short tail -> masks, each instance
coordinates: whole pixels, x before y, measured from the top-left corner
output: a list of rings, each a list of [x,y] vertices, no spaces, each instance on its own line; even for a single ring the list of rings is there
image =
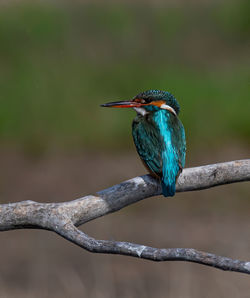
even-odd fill
[[[168,184],[164,183],[163,179],[161,182],[162,188],[162,194],[166,197],[174,196],[175,194],[176,189],[175,184],[176,183]]]

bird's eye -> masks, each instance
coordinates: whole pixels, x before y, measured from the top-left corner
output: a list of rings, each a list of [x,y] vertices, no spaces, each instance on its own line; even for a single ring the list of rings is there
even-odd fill
[[[146,104],[150,102],[151,102],[151,100],[147,98],[135,98],[134,101],[139,103],[142,104]]]

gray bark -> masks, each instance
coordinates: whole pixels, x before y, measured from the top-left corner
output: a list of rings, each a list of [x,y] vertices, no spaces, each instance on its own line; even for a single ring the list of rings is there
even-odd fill
[[[112,212],[114,212],[134,203],[147,198],[161,194],[161,187],[159,181],[153,178],[149,175],[139,176],[99,192],[94,195],[89,195],[72,201],[60,203],[39,203],[32,201],[26,201],[0,205],[0,231],[5,231],[14,229],[31,228],[45,229],[55,232],[66,239],[91,252],[100,253],[107,253],[124,255],[156,261],[185,261],[194,262],[224,270],[228,270],[250,274],[250,262],[236,260],[200,251],[190,248],[180,248],[162,249],[150,247],[133,243],[103,240],[97,240],[87,235],[78,229],[77,226]],[[250,181],[250,159],[248,159],[184,169],[177,182],[176,188],[177,192],[200,190],[220,185],[237,182]]]

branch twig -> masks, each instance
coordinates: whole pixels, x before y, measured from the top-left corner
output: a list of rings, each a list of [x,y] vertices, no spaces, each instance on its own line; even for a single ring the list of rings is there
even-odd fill
[[[160,249],[132,243],[103,240],[97,240],[87,235],[78,229],[77,226],[99,217],[118,210],[146,198],[161,194],[161,187],[158,181],[148,175],[134,178],[97,193],[96,195],[86,196],[76,200],[62,203],[39,203],[31,201],[26,201],[9,204],[0,205],[0,231],[5,231],[13,229],[30,228],[46,229],[55,232],[66,239],[91,252],[117,254],[131,256],[156,261],[168,261],[172,260],[195,262],[201,264],[215,267],[219,269],[246,273],[250,274],[250,262],[236,260],[200,251],[190,248],[182,248]],[[177,182],[177,192],[191,191],[204,189],[224,184],[245,181],[250,181],[250,159],[184,169]]]

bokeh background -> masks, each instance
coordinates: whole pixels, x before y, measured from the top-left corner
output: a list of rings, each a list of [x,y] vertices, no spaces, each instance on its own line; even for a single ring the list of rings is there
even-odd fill
[[[168,90],[176,96],[181,106],[181,118],[186,129],[187,139],[187,166],[192,166],[244,158],[248,158],[250,153],[250,17],[250,4],[249,0],[175,1],[92,1],[0,1],[0,202],[5,203],[29,199],[44,202],[57,202],[69,200],[100,190],[146,172],[135,152],[130,130],[134,111],[103,109],[98,106],[108,101],[129,99],[143,90],[152,89]],[[0,233],[0,297],[91,297],[95,298],[172,297],[249,297],[250,285],[248,276],[236,273],[224,272],[194,264],[176,262],[156,263],[120,256],[98,255],[91,254],[46,231],[21,230]],[[250,190],[248,182],[193,193],[177,194],[173,199],[151,198],[83,226],[84,231],[97,238],[130,241],[158,247],[191,247],[235,258],[250,260],[250,242],[249,238],[250,220]]]

